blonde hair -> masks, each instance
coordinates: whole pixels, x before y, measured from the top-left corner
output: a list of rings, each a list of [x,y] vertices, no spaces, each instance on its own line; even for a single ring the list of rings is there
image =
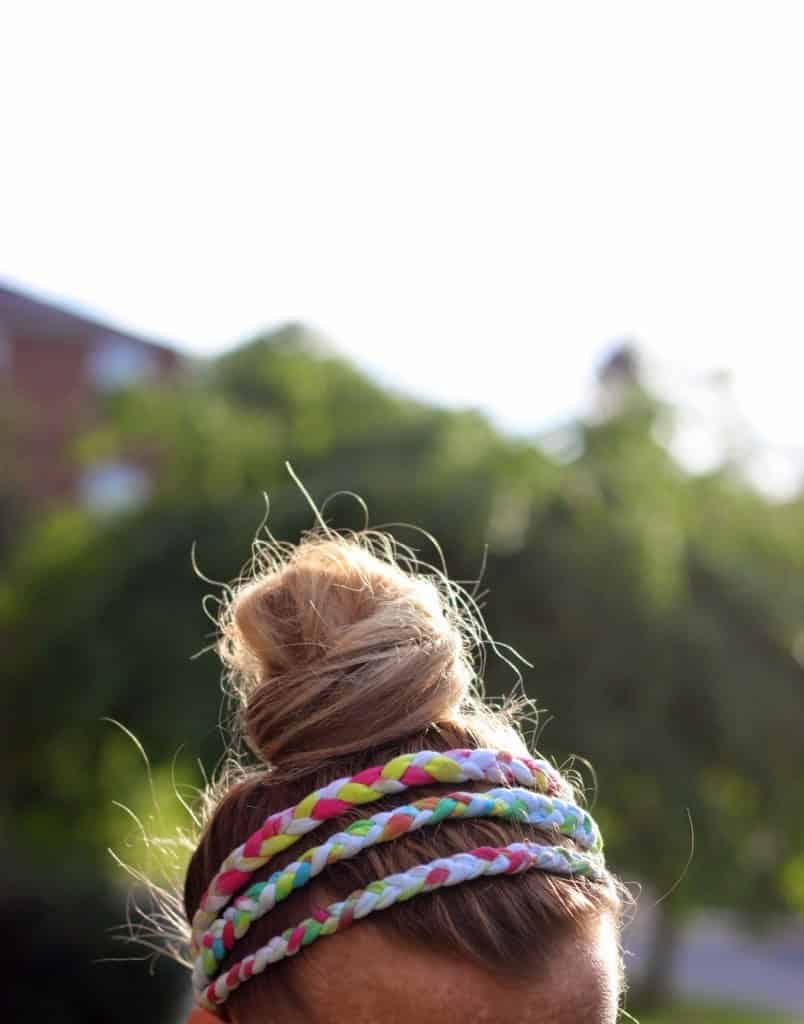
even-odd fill
[[[482,620],[469,595],[439,571],[427,571],[387,535],[367,531],[342,535],[320,530],[307,533],[298,545],[263,545],[249,577],[234,588],[221,613],[219,651],[238,704],[238,727],[258,762],[210,793],[206,823],[186,875],[184,904],[191,921],[202,895],[224,858],[272,813],[292,804],[335,778],[352,774],[406,752],[488,746],[526,755],[527,748],[514,706],[492,709],[482,701],[480,680],[486,638]],[[538,971],[557,940],[590,927],[605,912],[620,914],[620,891],[613,877],[598,883],[533,873],[467,885],[392,908],[378,918],[378,926],[425,949],[447,949],[498,972]],[[453,822],[436,830],[416,833],[365,851],[359,858],[330,866],[324,876],[286,901],[238,942],[232,956],[238,960],[305,915],[324,891],[339,898],[375,878],[480,845],[500,845],[539,837],[539,830],[518,822],[482,819]],[[230,1011],[250,1018],[266,1005],[268,978],[255,978],[231,996]],[[323,826],[306,845],[315,845],[362,814],[358,808]],[[270,986],[294,986],[294,964],[283,963],[270,970]],[[254,877],[263,878],[300,855],[299,846],[275,858]],[[393,808],[399,798],[385,797],[371,811]],[[543,832],[540,840],[554,844],[570,840]],[[567,794],[579,799],[568,781]]]

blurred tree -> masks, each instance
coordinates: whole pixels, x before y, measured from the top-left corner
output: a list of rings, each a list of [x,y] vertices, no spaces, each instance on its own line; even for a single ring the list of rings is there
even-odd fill
[[[582,425],[578,459],[568,466],[556,490],[535,495],[528,532],[519,551],[490,561],[488,586],[498,596],[489,617],[494,631],[525,652],[535,665],[529,686],[551,713],[548,748],[578,752],[592,761],[603,784],[599,811],[613,860],[664,895],[680,880],[691,844],[684,812],[689,809],[695,836],[695,854],[689,870],[663,911],[644,1001],[657,997],[668,974],[668,956],[677,918],[689,908],[716,904],[759,914],[782,908],[796,898],[786,878],[804,837],[804,789],[800,767],[804,716],[802,665],[793,655],[804,617],[804,503],[771,506],[726,473],[697,478],[685,475],[651,436],[659,407],[640,387],[633,361],[618,356],[600,377],[604,391],[599,421]]]
[[[715,904],[758,913],[804,902],[804,779],[800,770],[804,673],[800,663],[804,610],[804,501],[771,506],[728,472],[688,477],[653,437],[660,409],[640,386],[637,358],[623,353],[604,367],[596,416],[535,443],[500,436],[479,413],[438,410],[384,391],[295,325],[201,367],[195,378],[171,392],[138,390],[112,396],[103,426],[81,444],[81,457],[90,461],[134,444],[160,464],[156,488],[146,505],[102,520],[66,507],[22,535],[0,590],[5,735],[0,764],[15,784],[5,798],[16,825],[17,857],[49,859],[55,845],[76,863],[98,871],[109,837],[121,828],[110,816],[113,798],[142,807],[143,776],[120,734],[98,722],[105,715],[121,720],[142,739],[165,786],[174,770],[184,779],[198,756],[210,768],[220,755],[218,665],[212,656],[190,660],[212,637],[200,601],[212,588],[190,571],[193,544],[204,574],[224,581],[236,576],[263,511],[259,492],[271,494],[271,531],[281,539],[295,539],[312,515],[283,468],[289,458],[318,502],[345,487],[365,498],[375,524],[408,522],[438,536],[453,578],[475,581],[487,546],[484,586],[492,593],[485,612],[492,635],[522,652],[535,666],[524,674],[525,690],[553,715],[543,736],[545,750],[561,759],[576,753],[592,760],[602,785],[598,809],[615,867],[665,893],[679,879],[689,852],[688,808],[694,825],[696,853],[687,876],[665,904],[668,927],[656,952],[667,948],[674,919],[692,907]],[[332,525],[363,526],[358,503],[345,497],[326,506]],[[513,682],[508,667],[492,656],[485,672],[489,694],[502,694]],[[393,531],[432,562],[439,557],[422,533],[400,526]],[[661,988],[663,962],[657,957],[653,985]]]

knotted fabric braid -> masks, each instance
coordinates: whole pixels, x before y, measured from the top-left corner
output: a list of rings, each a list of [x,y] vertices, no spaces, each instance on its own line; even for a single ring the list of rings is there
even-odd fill
[[[534,842],[521,842],[502,847],[482,847],[416,866],[405,872],[386,876],[353,893],[345,900],[315,910],[312,916],[271,939],[268,943],[238,962],[199,993],[200,1004],[213,1011],[223,1003],[234,990],[251,977],[264,971],[268,966],[294,954],[317,939],[345,929],[355,920],[422,894],[485,876],[516,874],[534,868],[552,873],[596,876],[600,865],[599,857],[563,847],[544,846]]]
[[[353,806],[370,802],[414,786],[475,781],[524,786],[549,795],[567,793],[567,786],[559,773],[546,761],[483,748],[450,750],[446,752],[426,751],[400,755],[384,765],[369,768],[352,777],[340,778],[313,792],[296,805],[269,816],[260,828],[226,858],[204,894],[192,922],[191,953],[198,954],[202,936],[235,893],[247,883],[253,874],[273,857],[326,820],[341,814]]]
[[[193,981],[198,990],[203,990],[237,941],[244,936],[254,922],[272,910],[274,906],[318,875],[330,864],[356,856],[368,847],[388,841],[426,826],[433,826],[447,819],[489,817],[504,818],[554,830],[571,838],[580,849],[599,855],[602,848],[602,838],[595,822],[587,812],[569,801],[520,788],[500,788],[481,793],[455,792],[442,796],[432,796],[356,821],[318,846],[306,850],[299,859],[250,887],[232,903],[202,936],[200,952],[195,961]],[[594,874],[594,862],[590,857],[587,874]]]

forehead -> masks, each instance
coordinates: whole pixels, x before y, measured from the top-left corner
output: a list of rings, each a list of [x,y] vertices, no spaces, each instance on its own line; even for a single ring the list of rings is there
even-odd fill
[[[386,937],[380,926],[366,920],[340,936],[336,942],[320,944],[295,963],[304,1006],[298,1019],[310,1024],[354,1024],[379,1021],[388,1024],[466,1024],[466,1020],[504,1024],[568,1024],[583,1020],[589,1024],[615,1024],[620,986],[619,956],[615,925],[605,916],[589,935],[562,940],[539,973],[528,977],[525,969],[501,976],[450,955],[401,945],[398,940]],[[289,1023],[294,1017],[282,1016]]]

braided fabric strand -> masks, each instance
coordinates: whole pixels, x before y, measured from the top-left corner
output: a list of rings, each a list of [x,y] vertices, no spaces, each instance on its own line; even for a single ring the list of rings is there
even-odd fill
[[[520,788],[500,788],[481,793],[453,792],[442,797],[432,796],[354,822],[319,846],[308,849],[299,859],[262,881],[252,885],[230,905],[202,936],[193,974],[194,985],[199,991],[205,988],[237,941],[245,935],[254,922],[272,910],[275,906],[324,870],[328,865],[356,856],[368,847],[389,841],[407,833],[451,819],[487,817],[503,818],[551,829],[570,838],[580,849],[599,855],[602,849],[602,838],[595,822],[587,812],[569,801]],[[587,874],[595,876],[598,870],[594,859],[589,857]]]
[[[247,884],[252,875],[275,855],[295,843],[299,837],[318,827],[323,821],[339,815],[354,806],[377,800],[386,795],[400,792],[412,786],[475,781],[524,786],[549,795],[566,792],[566,785],[558,772],[548,762],[483,748],[450,750],[446,752],[425,751],[397,756],[383,766],[369,768],[352,777],[340,778],[313,792],[296,805],[269,816],[260,828],[226,858],[204,894],[192,923],[192,954],[198,954],[202,936],[235,893]]]
[[[213,1011],[223,1003],[234,990],[251,977],[264,971],[268,966],[294,954],[318,939],[346,929],[353,921],[419,895],[485,876],[517,874],[533,868],[552,873],[595,876],[599,868],[599,857],[563,847],[544,846],[530,841],[501,847],[483,847],[416,866],[407,871],[376,880],[363,889],[355,891],[345,900],[318,909],[307,919],[271,939],[267,944],[235,964],[206,987],[199,997],[200,1004]]]

